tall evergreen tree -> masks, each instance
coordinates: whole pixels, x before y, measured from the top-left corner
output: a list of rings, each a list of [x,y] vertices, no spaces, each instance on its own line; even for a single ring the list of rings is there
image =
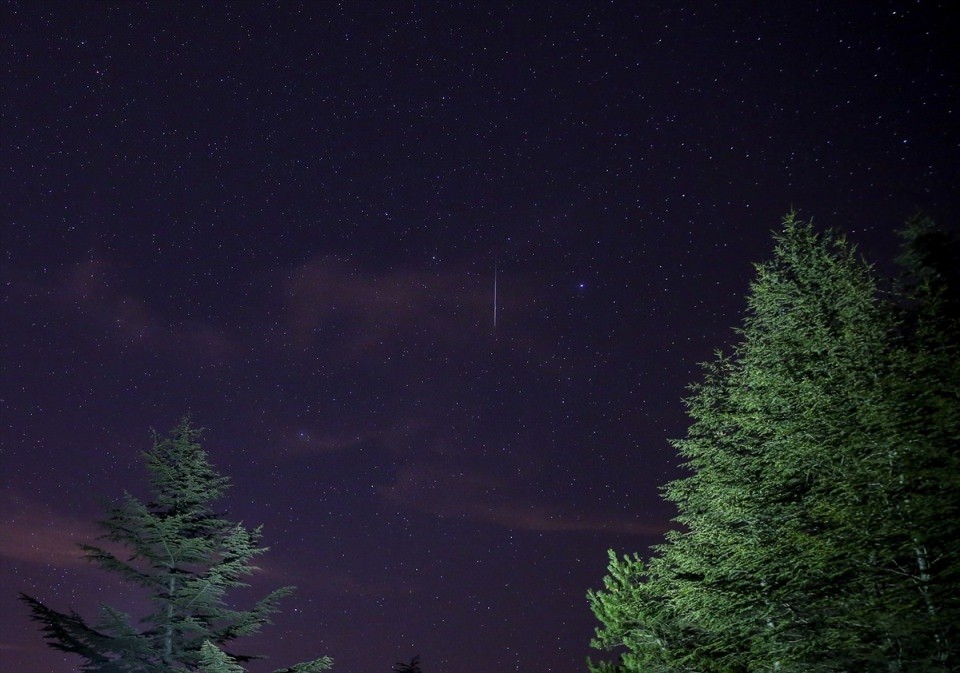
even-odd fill
[[[136,625],[129,616],[108,606],[101,606],[100,619],[91,624],[75,612],[63,613],[50,608],[34,598],[21,594],[51,647],[83,657],[82,671],[92,673],[172,673],[176,672],[229,673],[243,670],[239,663],[258,657],[221,651],[236,639],[257,633],[277,610],[279,601],[293,590],[289,586],[271,592],[248,610],[230,609],[225,598],[230,589],[247,586],[243,579],[257,569],[252,559],[268,550],[259,546],[261,528],[250,530],[221,518],[211,507],[228,488],[228,479],[216,473],[198,442],[201,432],[184,419],[164,440],[155,435],[152,449],[144,454],[150,475],[152,500],[145,504],[127,492],[120,505],[108,507],[106,519],[99,522],[104,538],[125,551],[118,554],[98,546],[82,545],[87,558],[126,582],[146,590],[152,608]],[[332,661],[325,657],[284,670],[311,673],[329,669]]]
[[[626,648],[620,663],[596,670],[645,671],[837,671],[946,670],[956,653],[949,624],[957,624],[957,585],[958,417],[956,333],[944,327],[942,288],[935,302],[923,283],[912,283],[908,309],[892,312],[880,301],[871,270],[839,234],[821,233],[790,215],[777,237],[773,261],[760,266],[748,300],[749,311],[732,356],[716,358],[687,404],[693,422],[686,438],[675,443],[692,475],[667,485],[665,496],[678,506],[680,529],[669,534],[645,567],[637,556],[612,560],[604,589],[588,595],[601,624],[593,644],[600,649]],[[926,279],[936,275],[924,266],[915,272]]]
[[[904,251],[898,260],[904,270],[891,300],[897,323],[885,407],[877,419],[881,437],[887,438],[885,471],[877,476],[887,479],[886,524],[876,532],[886,553],[877,564],[884,582],[874,595],[891,596],[877,611],[888,625],[887,638],[901,671],[956,670],[960,621],[960,247],[955,237],[938,228],[928,217],[913,217],[902,232]]]

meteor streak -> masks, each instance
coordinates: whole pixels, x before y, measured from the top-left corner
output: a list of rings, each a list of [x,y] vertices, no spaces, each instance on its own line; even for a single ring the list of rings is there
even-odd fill
[[[493,293],[493,326],[495,330],[497,323],[497,291],[498,269],[498,263],[495,258],[495,267]]]

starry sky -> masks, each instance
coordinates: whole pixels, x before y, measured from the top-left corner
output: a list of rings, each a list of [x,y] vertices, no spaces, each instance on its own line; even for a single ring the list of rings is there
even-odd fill
[[[420,653],[425,673],[469,673],[482,670],[571,673],[582,669],[595,623],[584,594],[602,582],[608,549],[645,552],[671,524],[657,487],[682,473],[668,440],[686,432],[682,397],[714,350],[732,344],[755,263],[770,258],[771,232],[791,207],[824,226],[844,227],[866,256],[884,264],[896,247],[895,229],[920,207],[948,227],[958,215],[958,30],[946,18],[946,2],[457,2],[25,2],[2,2],[0,128],[2,263],[2,445],[0,479],[0,669],[68,673],[79,661],[47,648],[15,596],[18,590],[88,615],[99,601],[142,614],[139,598],[84,561],[74,545],[94,540],[101,498],[148,494],[141,452],[188,411],[206,431],[205,449],[234,486],[222,505],[232,519],[264,527],[265,554],[253,590],[297,585],[282,614],[244,649],[271,656],[255,673],[325,654],[335,658],[337,673],[382,673]]]

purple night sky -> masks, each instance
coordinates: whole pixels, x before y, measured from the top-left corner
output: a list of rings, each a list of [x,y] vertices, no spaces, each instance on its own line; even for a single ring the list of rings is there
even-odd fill
[[[239,649],[270,655],[253,673],[323,655],[335,658],[334,673],[381,673],[419,653],[425,673],[581,672],[595,624],[584,594],[602,583],[608,548],[645,553],[670,525],[671,509],[660,500],[659,486],[680,473],[669,439],[685,434],[684,395],[713,351],[733,342],[753,268],[771,255],[771,232],[792,206],[822,225],[842,227],[884,270],[896,247],[895,231],[918,207],[952,227],[960,204],[958,31],[942,2],[310,2],[4,2],[0,5],[2,220],[2,443],[0,457],[0,670],[68,673],[80,660],[48,649],[15,594],[27,591],[56,608],[92,616],[99,601],[138,613],[138,597],[83,560],[75,543],[93,541],[103,498],[147,494],[141,451],[188,412],[207,430],[204,447],[233,487],[224,505],[228,518],[263,527],[268,546],[255,587],[299,586],[271,627]],[[497,325],[493,326],[495,265],[497,269]]]

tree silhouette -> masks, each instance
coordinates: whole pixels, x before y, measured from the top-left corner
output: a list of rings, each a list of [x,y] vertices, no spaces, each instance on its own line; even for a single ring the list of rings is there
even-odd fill
[[[420,667],[420,655],[416,655],[411,660],[409,664],[400,662],[396,663],[391,670],[395,673],[423,673]]]

